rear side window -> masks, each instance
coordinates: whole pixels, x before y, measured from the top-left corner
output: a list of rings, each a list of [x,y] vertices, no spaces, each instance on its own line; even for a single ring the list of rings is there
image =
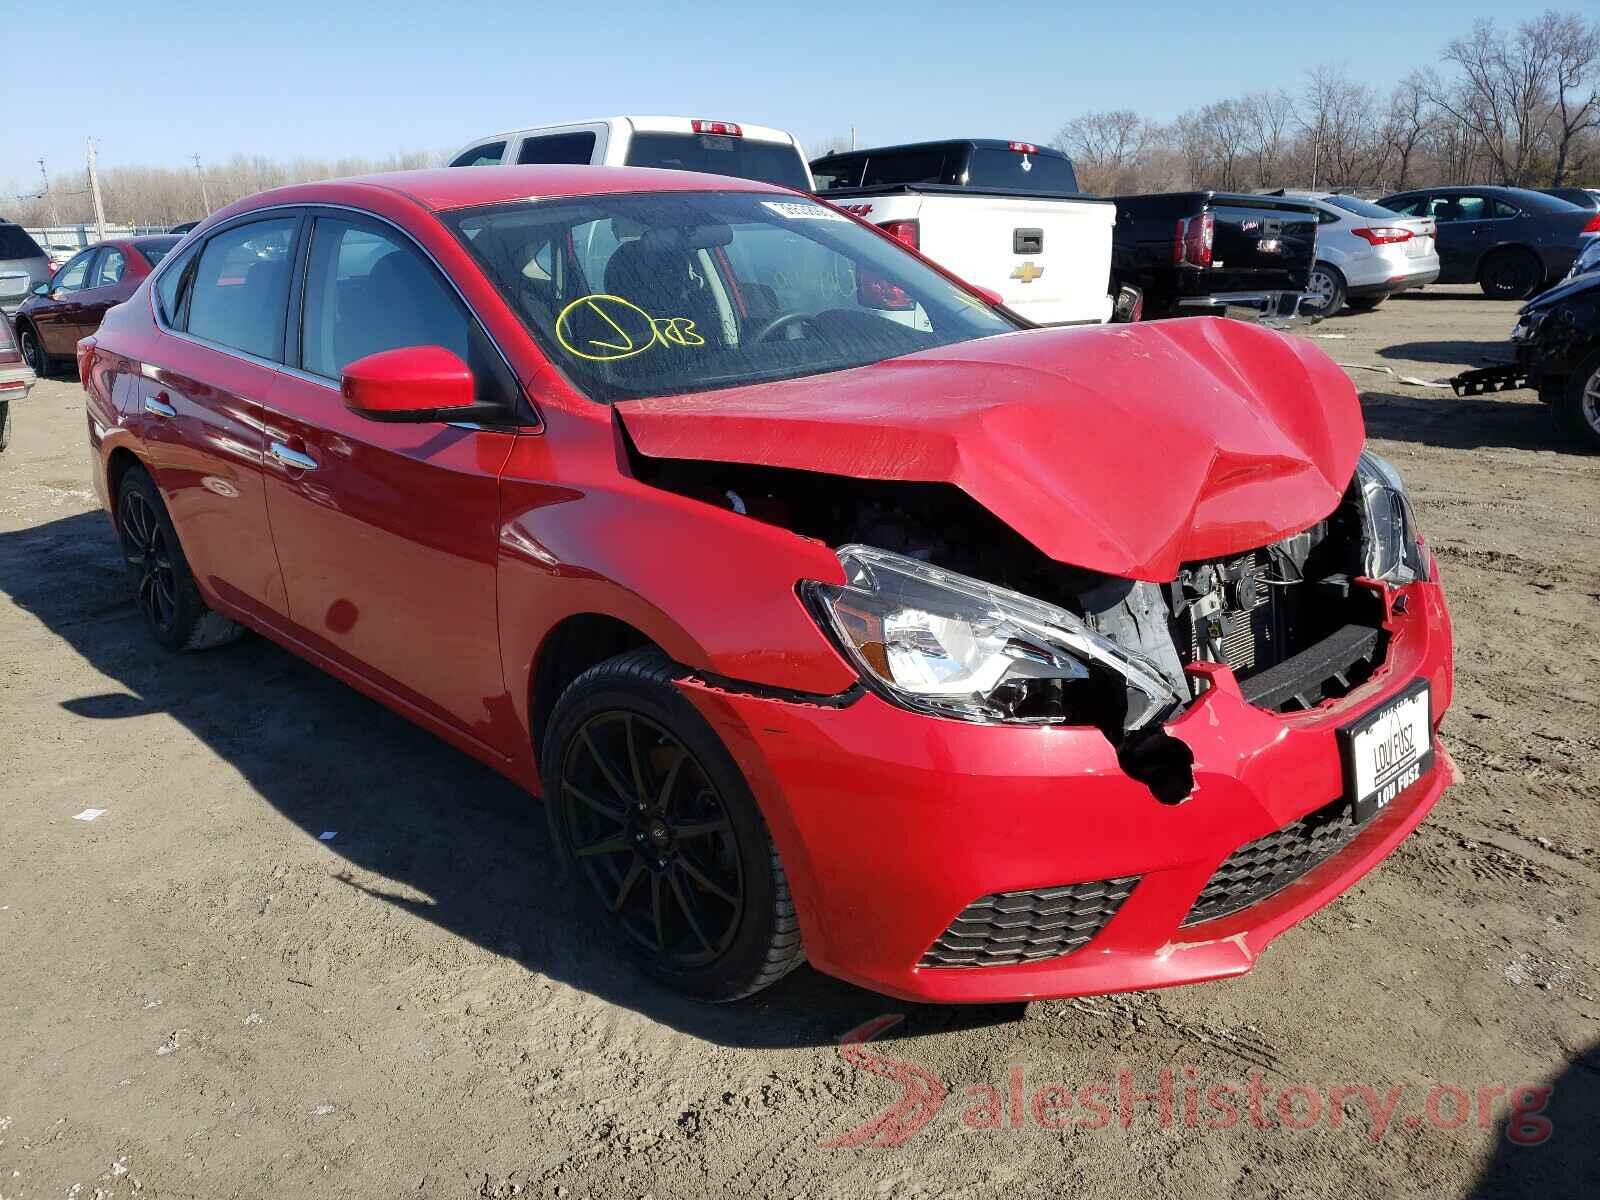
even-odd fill
[[[94,277],[88,286],[94,288],[113,286],[121,281],[126,269],[126,258],[120,250],[108,248],[103,253],[95,270]]]
[[[1376,219],[1391,217],[1397,213],[1397,209],[1385,207],[1359,198],[1342,194],[1327,196],[1324,202],[1359,216]]]
[[[196,247],[191,246],[183,255],[181,259],[174,262],[158,279],[154,289],[157,307],[161,321],[171,327],[177,327],[181,300],[181,291],[186,275],[197,253]]]
[[[794,146],[729,136],[661,133],[635,133],[629,144],[626,165],[691,171],[756,180],[808,191],[810,185],[805,164]]]
[[[945,181],[947,153],[944,149],[928,149],[869,155],[861,184],[867,187],[909,184],[937,184]]]
[[[549,164],[571,164],[586,165],[592,161],[596,140],[595,134],[590,131],[539,136],[526,138],[519,148],[517,162],[522,165]]]
[[[228,229],[209,239],[202,250],[189,291],[187,331],[191,334],[262,358],[279,359],[290,272],[290,253],[298,218],[288,217],[256,222]]]
[[[44,257],[43,252],[31,236],[18,225],[10,224],[0,224],[0,259],[28,259]]]
[[[506,142],[502,140],[477,146],[464,152],[449,164],[452,167],[499,165],[506,149]]]
[[[1391,212],[1402,215],[1417,216],[1422,214],[1427,205],[1427,195],[1413,195],[1410,196],[1391,197],[1381,206]]]
[[[863,156],[846,157],[832,158],[813,163],[813,171],[818,191],[860,187],[866,160]]]
[[[1000,188],[1043,193],[1077,193],[1080,188],[1070,159],[1053,155],[1023,153],[1006,149],[979,149],[972,151],[964,184],[973,188]]]

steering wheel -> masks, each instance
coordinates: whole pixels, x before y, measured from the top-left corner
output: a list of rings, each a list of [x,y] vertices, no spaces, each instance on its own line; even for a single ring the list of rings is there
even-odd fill
[[[791,312],[779,316],[768,321],[749,337],[750,343],[759,343],[770,339],[773,334],[792,325],[803,323],[809,324],[814,328],[818,327],[812,314],[800,312]]]

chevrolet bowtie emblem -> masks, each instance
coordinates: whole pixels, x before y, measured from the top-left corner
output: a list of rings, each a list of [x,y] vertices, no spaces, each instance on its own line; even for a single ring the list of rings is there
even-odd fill
[[[1020,265],[1010,274],[1010,278],[1028,284],[1042,276],[1044,269],[1035,265],[1030,260]]]

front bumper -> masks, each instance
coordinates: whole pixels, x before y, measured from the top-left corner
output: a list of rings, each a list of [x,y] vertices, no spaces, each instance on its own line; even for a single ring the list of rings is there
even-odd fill
[[[1244,973],[1271,939],[1348,888],[1408,835],[1454,778],[1454,767],[1437,744],[1434,765],[1333,856],[1280,892],[1232,915],[1184,927],[1184,920],[1219,866],[1237,849],[1336,801],[1345,789],[1336,732],[1421,677],[1430,682],[1435,726],[1451,700],[1452,659],[1449,617],[1438,583],[1422,581],[1403,590],[1406,612],[1389,609],[1386,661],[1364,685],[1337,701],[1287,716],[1251,707],[1226,669],[1210,673],[1217,683],[1167,728],[1194,751],[1196,788],[1185,804],[1167,808],[1121,770],[1111,744],[1095,729],[983,726],[913,714],[869,694],[840,707],[734,692],[687,680],[683,690],[723,738],[756,794],[781,853],[797,903],[809,958],[821,971],[913,1002],[998,1002],[1166,986]],[[1138,876],[1113,916],[1087,943],[1063,956],[1008,965],[918,966],[925,953],[966,907],[981,896]]]

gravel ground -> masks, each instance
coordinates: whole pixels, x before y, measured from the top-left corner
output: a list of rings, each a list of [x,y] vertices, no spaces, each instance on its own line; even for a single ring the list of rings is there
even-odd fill
[[[143,636],[87,478],[80,388],[50,381],[16,410],[13,447],[0,458],[0,798],[0,1197],[398,1196],[1012,1195],[1595,1196],[1600,1183],[1593,1133],[1600,1100],[1597,784],[1600,780],[1600,459],[1571,452],[1531,393],[1468,399],[1355,370],[1374,442],[1408,477],[1453,599],[1459,691],[1444,733],[1465,777],[1412,839],[1348,895],[1280,939],[1247,978],[1162,992],[984,1009],[916,1009],[803,970],[749,1004],[703,1009],[651,988],[578,930],[533,803],[501,779],[259,638],[209,654],[168,657]],[[1514,307],[1443,287],[1312,328],[1336,359],[1434,379],[1501,354]],[[930,1120],[855,1132],[914,1085]],[[903,1017],[862,1055],[837,1046],[845,1032],[893,1013]],[[1519,1087],[1553,1088],[1536,1116],[1507,1125],[1508,1097]],[[1164,1120],[1158,1095],[1166,1068],[1174,1097]]]

